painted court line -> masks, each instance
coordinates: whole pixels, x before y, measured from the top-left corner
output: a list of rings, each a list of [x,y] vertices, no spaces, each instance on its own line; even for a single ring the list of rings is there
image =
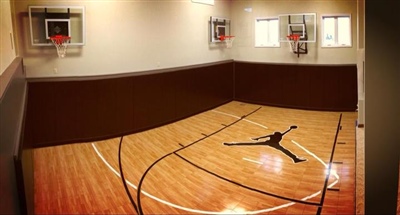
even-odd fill
[[[262,166],[263,162],[258,161],[249,159],[244,157],[242,159],[247,161],[259,164],[261,164]]]
[[[317,160],[323,165],[327,168],[328,168],[328,164],[326,164],[323,160],[318,157],[313,153],[308,150],[304,147],[300,145],[300,144],[293,140],[292,139],[292,143],[296,144],[297,146],[305,151],[312,156]],[[332,171],[331,169],[331,174],[333,174],[335,176],[336,180],[327,187],[330,188],[334,186],[334,185],[338,183],[339,179],[339,176],[336,171]]]
[[[238,119],[242,118],[231,114],[230,114],[215,110],[210,110],[213,112],[219,113],[225,115],[230,116],[237,119]],[[245,121],[259,126],[263,128],[267,129],[269,128],[261,124],[251,121],[247,119],[243,119],[243,121]]]

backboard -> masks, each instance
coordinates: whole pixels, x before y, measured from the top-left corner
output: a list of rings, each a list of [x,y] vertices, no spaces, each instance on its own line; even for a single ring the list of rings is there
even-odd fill
[[[85,8],[82,6],[29,6],[29,12],[30,30],[31,42],[32,46],[49,46],[53,45],[52,40],[51,42],[50,37],[57,35],[67,36],[72,37],[68,45],[84,45],[85,41]]]
[[[304,43],[305,42],[309,42],[313,43],[316,42],[316,13],[301,13],[297,14],[285,14],[279,15],[279,30],[280,28],[279,41],[282,42],[287,42],[287,36],[295,34],[300,36],[300,42]]]
[[[210,19],[210,42],[214,43],[215,42],[221,42],[223,41],[219,38],[222,36],[231,36],[230,25],[230,20],[226,18],[215,17],[211,16]]]

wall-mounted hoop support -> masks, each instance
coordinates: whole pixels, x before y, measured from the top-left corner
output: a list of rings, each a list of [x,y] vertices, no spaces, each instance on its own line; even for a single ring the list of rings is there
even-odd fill
[[[71,38],[70,36],[58,35],[53,35],[55,36],[51,36],[50,39],[56,47],[59,58],[64,58],[66,56],[66,52],[68,44],[69,43]]]
[[[308,43],[317,43],[316,36],[317,31],[316,26],[317,25],[316,18],[317,17],[316,13],[299,13],[297,14],[283,14],[279,15],[279,42],[288,42],[291,52],[295,53],[298,57],[302,54],[308,54]]]
[[[226,46],[226,48],[231,48],[233,44],[233,42],[235,38],[235,36],[227,36],[223,35],[219,37],[220,41],[225,42]]]

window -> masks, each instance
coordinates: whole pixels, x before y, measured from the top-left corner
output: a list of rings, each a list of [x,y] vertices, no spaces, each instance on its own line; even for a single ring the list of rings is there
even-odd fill
[[[322,34],[321,38],[322,42],[322,47],[352,47],[351,26],[351,15],[326,15],[322,17]]]
[[[278,18],[256,18],[255,23],[255,47],[280,47],[279,38],[279,22]]]

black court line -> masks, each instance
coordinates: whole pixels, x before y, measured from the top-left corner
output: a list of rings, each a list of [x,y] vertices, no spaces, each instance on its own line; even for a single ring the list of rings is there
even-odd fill
[[[181,147],[185,147],[183,144],[179,143],[179,144]]]
[[[331,153],[330,160],[328,166],[328,172],[325,179],[324,186],[322,192],[320,204],[319,206],[316,214],[319,215],[321,214],[322,209],[324,202],[326,192],[330,175],[333,159],[336,146],[337,142],[337,138],[340,130],[341,130],[342,126],[341,125],[342,114],[341,112],[339,119],[335,136]]]
[[[118,157],[119,167],[121,179],[124,186],[124,188],[128,196],[130,201],[134,208],[136,212],[137,213],[139,214],[138,208],[132,197],[126,184],[126,182],[123,171],[121,159],[122,144],[123,140],[123,136],[121,136],[119,144]]]
[[[246,115],[243,116],[239,119],[216,131],[212,133],[211,134],[197,140],[183,147],[165,155],[158,159],[152,164],[148,167],[142,176],[139,182],[137,189],[137,199],[139,215],[143,215],[143,212],[140,199],[141,195],[141,187],[144,179],[147,174],[153,166],[154,166],[160,161],[174,153],[178,152],[191,146],[209,137],[214,135],[231,126],[237,123],[243,119],[244,118],[258,111],[258,110],[262,108],[260,107]]]
[[[314,202],[310,202],[296,199],[286,197],[271,193],[254,188],[250,187],[246,185],[241,184],[237,182],[226,178],[208,170],[193,163],[187,159],[176,153],[173,153],[185,161],[194,166],[220,179],[239,186],[252,191],[260,193],[266,195],[289,201],[294,202],[310,205],[319,206],[319,203]]]
[[[337,142],[337,144],[346,144],[346,142]]]
[[[340,189],[338,188],[327,188],[327,190],[332,191],[340,191]]]
[[[343,162],[339,161],[334,161],[331,163],[338,164],[343,164]]]

